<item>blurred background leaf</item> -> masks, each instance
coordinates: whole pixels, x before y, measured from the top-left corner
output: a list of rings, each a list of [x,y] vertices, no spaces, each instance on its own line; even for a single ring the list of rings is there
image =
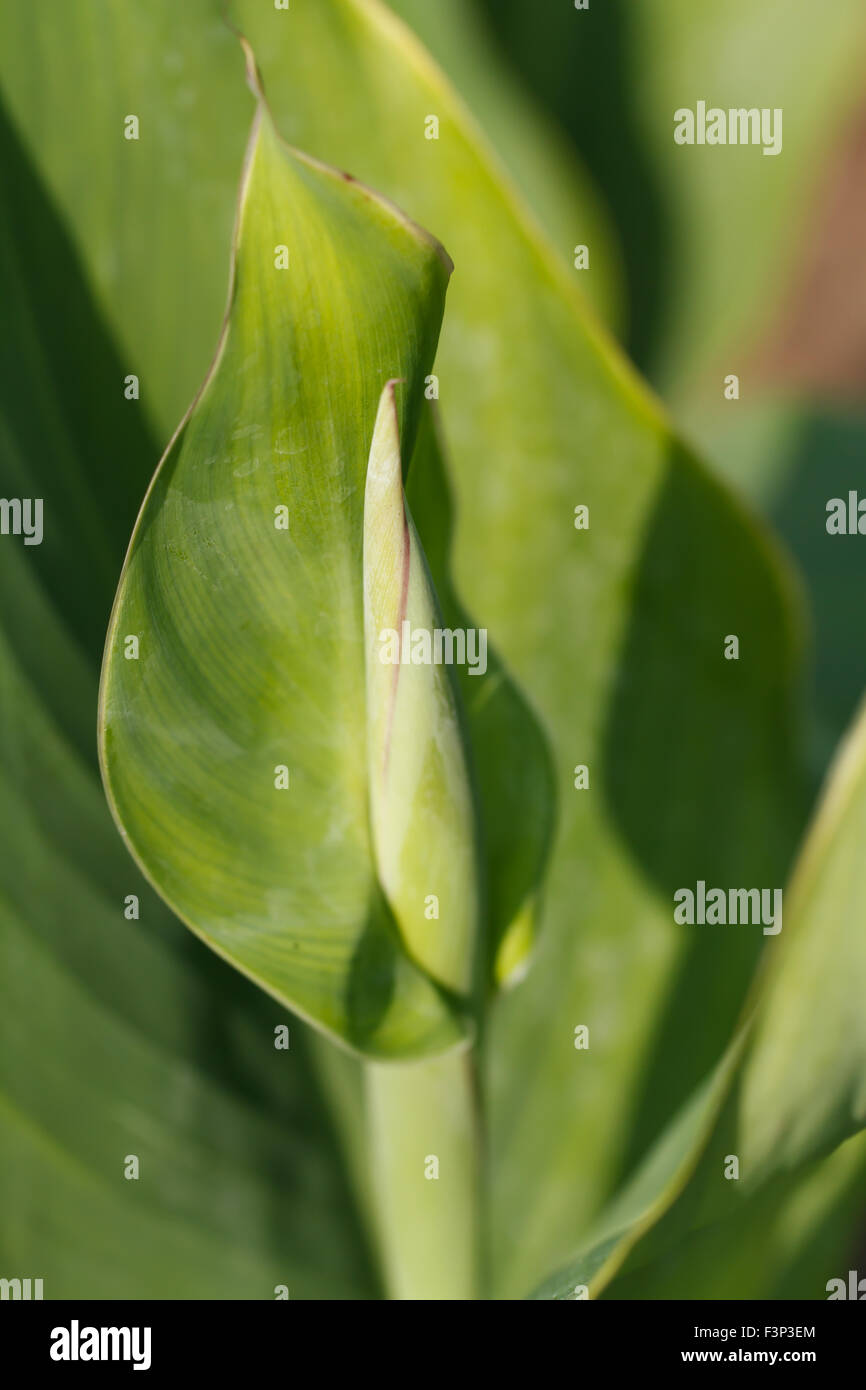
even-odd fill
[[[865,950],[861,918],[863,817],[866,799],[866,715],[862,712],[838,753],[785,896],[780,932],[769,947],[744,1010],[745,1021],[722,1062],[685,1108],[627,1190],[614,1201],[582,1253],[546,1281],[535,1297],[569,1299],[576,1283],[586,1283],[595,1297],[626,1262],[625,1272],[607,1291],[612,1297],[766,1297],[782,1284],[797,1288],[791,1265],[799,1267],[803,1297],[821,1297],[828,1281],[857,1253],[857,1221],[864,1199],[866,1102],[863,1012]]]
[[[137,405],[122,398],[127,363],[90,291],[86,264],[4,112],[1,120],[0,292],[7,312],[2,347],[0,493],[45,498],[45,543],[25,549],[10,536],[0,548],[0,581],[4,597],[0,638],[0,941],[4,1003],[0,1024],[0,1183],[5,1197],[0,1252],[4,1273],[43,1278],[46,1298],[273,1298],[276,1284],[288,1284],[292,1298],[369,1296],[377,1291],[326,1113],[317,1095],[303,1034],[294,1019],[191,939],[144,883],[111,824],[96,770],[94,714],[104,630],[129,530],[160,449]],[[86,73],[82,86],[97,103],[104,90],[97,75]],[[290,1051],[274,1050],[274,1029],[289,1025]],[[129,1154],[140,1159],[140,1181],[123,1180]],[[140,920],[123,917],[128,894],[140,898]],[[100,181],[92,170],[86,186],[96,198]],[[71,92],[81,78],[71,68],[65,78]]]
[[[862,712],[838,752],[786,895],[783,929],[768,949],[746,1012],[754,1015],[740,1073],[709,1135],[694,1178],[642,1244],[635,1245],[623,1275],[609,1289],[610,1297],[690,1297],[690,1289],[705,1297],[826,1297],[826,1283],[856,1265],[862,1245],[862,1216],[866,1187],[866,1102],[863,1023],[864,947],[861,900],[863,819],[866,802],[866,714]],[[739,1166],[732,1177],[729,1165],[733,1156]]]
[[[628,347],[636,362],[680,405],[711,372],[714,380],[737,368],[726,364],[729,350],[741,354],[769,325],[786,292],[827,161],[862,94],[860,78],[866,26],[859,0],[839,0],[817,25],[812,0],[772,0],[758,8],[748,0],[727,0],[720,6],[695,5],[689,0],[610,0],[577,13],[570,4],[527,5],[520,0],[474,0],[485,21],[485,41],[504,55],[538,103],[570,138],[610,209],[624,248],[629,311]],[[710,105],[784,108],[784,158],[764,158],[754,148],[730,147],[708,159],[700,149],[673,145],[673,112],[702,98]]]
[[[862,1258],[862,1220],[866,1166],[866,1136],[859,1135],[819,1162],[809,1164],[804,1171],[772,1179],[763,1189],[738,1201],[734,1182],[723,1180],[724,1144],[713,1149],[707,1162],[713,1173],[701,1170],[669,1220],[660,1224],[657,1244],[638,1245],[621,1273],[601,1295],[616,1300],[676,1299],[680,1300],[827,1299],[827,1280],[842,1276]],[[691,1199],[708,1177],[716,1193],[722,1183],[729,1191],[726,1206],[703,1219],[695,1219]]]
[[[589,302],[612,329],[619,328],[624,311],[621,256],[618,232],[598,190],[565,133],[529,95],[513,70],[513,54],[504,62],[477,0],[438,0],[433,7],[424,0],[393,0],[390,6],[416,33],[452,83],[454,100],[464,104],[466,124],[475,122],[489,142],[491,157],[500,159],[549,237],[551,249],[566,266],[573,266],[575,245],[584,244],[590,249],[589,265],[579,280]]]
[[[587,1233],[583,1248],[564,1266],[550,1275],[530,1296],[536,1301],[570,1301],[598,1297],[647,1232],[653,1233],[657,1222],[663,1218],[670,1206],[688,1184],[719,1110],[743,1046],[738,1036],[705,1083],[700,1086]]]
[[[866,485],[866,266],[866,132],[861,75],[866,48],[866,17],[858,0],[840,0],[817,25],[812,0],[776,0],[758,7],[745,0],[727,0],[723,6],[696,5],[687,0],[610,0],[577,15],[569,5],[526,6],[519,0],[475,0],[485,39],[573,144],[611,212],[624,250],[628,349],[673,407],[678,422],[714,465],[764,512],[802,568],[813,613],[816,653],[810,676],[810,754],[815,788],[866,684],[866,657],[851,579],[860,572],[855,546],[828,541],[821,520],[826,499]],[[783,107],[783,156],[767,159],[751,148],[727,148],[712,155],[672,143],[673,111],[701,99],[726,106]],[[723,399],[723,379],[731,371],[741,376],[741,401]]]
[[[866,684],[862,618],[857,601],[863,569],[856,539],[828,537],[824,527],[826,502],[853,489],[866,494],[866,308],[866,197],[862,71],[866,34],[862,5],[840,3],[820,26],[808,1],[757,7],[737,0],[715,7],[657,0],[636,6],[615,0],[574,17],[569,6],[523,6],[519,0],[480,0],[489,44],[496,45],[538,101],[571,137],[614,217],[625,253],[629,349],[674,406],[678,419],[714,465],[760,509],[785,541],[803,573],[812,615],[815,651],[808,670],[808,753],[815,790]],[[785,154],[774,160],[731,148],[715,160],[672,146],[672,112],[701,98],[722,105],[784,106]],[[758,1296],[765,1252],[787,1250],[791,1263],[785,1280],[766,1287],[822,1293],[807,1259],[794,1260],[796,1219],[786,1229],[783,1208],[775,1233],[757,1211],[729,1225],[754,1258],[739,1259],[739,1296]],[[846,1199],[817,1231],[826,1245],[835,1231],[839,1253],[856,1245],[866,1203],[863,1172],[852,1176]],[[742,399],[735,404],[722,399],[722,377],[731,370],[740,373]],[[643,1296],[690,1296],[695,1286],[685,1265],[676,1295],[643,1286]],[[722,1252],[718,1250],[714,1285],[724,1281]],[[821,1184],[820,1167],[808,1186],[813,1195]],[[801,1204],[795,1180],[790,1207]]]
[[[862,848],[866,837],[866,714],[862,713],[837,752],[828,783],[801,854],[787,900],[784,938],[769,952],[765,976],[758,981],[761,992],[757,1026],[743,1074],[739,1140],[748,1179],[758,1182],[771,1172],[791,1170],[829,1152],[866,1125],[866,940],[863,930],[864,867]]]

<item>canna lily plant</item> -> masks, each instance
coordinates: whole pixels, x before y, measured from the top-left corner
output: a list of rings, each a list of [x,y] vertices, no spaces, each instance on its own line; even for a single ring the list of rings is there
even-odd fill
[[[58,1291],[122,1289],[122,1296],[451,1299],[826,1296],[866,1161],[866,1040],[858,846],[866,821],[866,725],[861,717],[839,750],[809,826],[800,697],[800,591],[772,537],[689,451],[600,321],[444,75],[393,12],[372,0],[331,0],[285,15],[250,2],[235,6],[254,106],[235,212],[228,306],[209,372],[147,486],[151,423],[168,434],[178,413],[178,304],[206,304],[229,240],[210,236],[173,276],[169,315],[140,298],[135,367],[152,403],[103,427],[129,448],[129,476],[92,490],[91,511],[127,550],[110,615],[99,694],[99,757],[106,796],[133,872],[82,765],[98,631],[93,594],[68,594],[49,553],[37,583],[4,551],[26,621],[6,631],[8,700],[30,751],[52,740],[63,791],[46,810],[7,751],[3,774],[28,810],[3,821],[24,884],[0,895],[14,978],[36,982],[73,1038],[70,1068],[94,1083],[62,1105],[63,1074],[34,1061],[36,1100],[11,1076],[3,1105],[8,1190],[57,1194],[37,1242],[24,1219],[14,1221],[5,1254],[44,1257]],[[736,891],[785,887],[781,929],[765,935],[760,920],[682,920],[674,910],[684,888],[719,884]],[[192,32],[227,129],[248,123],[231,35],[196,14]],[[143,254],[139,220],[163,155],[141,140],[122,252]],[[44,677],[29,634],[64,631],[70,631],[66,698]],[[73,18],[65,15],[42,57],[70,50],[87,67]],[[119,368],[108,327],[94,314],[91,332],[109,376]],[[63,936],[59,903],[81,904],[90,936]],[[70,411],[70,448],[87,476],[88,427]],[[29,1031],[25,990],[7,1025],[30,1059]],[[137,1185],[107,1180],[129,1154],[142,1161]],[[94,583],[103,599],[117,577],[108,554]],[[152,52],[161,42],[155,8],[141,21]],[[582,190],[584,225],[601,229],[602,215]],[[603,272],[592,291],[600,315],[609,312]],[[86,506],[71,514],[83,544],[91,524]],[[27,903],[41,893],[36,932],[26,930]],[[224,186],[241,163],[219,149]],[[136,935],[117,942],[117,903]],[[12,87],[17,122],[27,120],[27,95]],[[139,1251],[135,1270],[122,1269],[121,1245]],[[83,845],[73,865],[57,843]],[[40,477],[49,505],[59,479]]]

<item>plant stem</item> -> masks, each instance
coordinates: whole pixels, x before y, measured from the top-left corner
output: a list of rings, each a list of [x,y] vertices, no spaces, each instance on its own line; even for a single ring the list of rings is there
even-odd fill
[[[388,1297],[398,1300],[472,1300],[479,1296],[480,1264],[479,1182],[480,1130],[474,1074],[475,1056],[466,1051],[411,1064],[368,1063],[364,1066],[373,1197],[378,1239]]]

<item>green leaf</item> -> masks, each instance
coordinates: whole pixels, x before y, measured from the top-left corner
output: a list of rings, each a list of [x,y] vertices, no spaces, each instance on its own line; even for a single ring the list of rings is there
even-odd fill
[[[44,498],[45,535],[38,548],[4,535],[0,549],[0,841],[0,976],[0,1185],[4,1194],[0,1270],[43,1278],[45,1298],[273,1298],[276,1284],[287,1284],[292,1298],[374,1297],[378,1290],[354,1215],[327,1116],[317,1096],[302,1029],[269,999],[192,939],[141,879],[110,822],[95,763],[93,731],[99,656],[124,543],[159,451],[135,405],[123,399],[124,359],[89,293],[88,275],[56,207],[37,177],[0,105],[0,293],[7,313],[0,376],[0,495]],[[274,1050],[275,1026],[290,1024],[290,1051]],[[123,1178],[130,1153],[141,1162],[138,1181]],[[97,79],[81,92],[83,106],[101,90]],[[139,901],[139,919],[125,915],[132,895]]]
[[[866,1038],[862,1024],[862,1000],[866,981],[860,915],[862,842],[866,812],[866,717],[862,714],[839,753],[785,897],[781,932],[773,941],[755,983],[747,1020],[712,1086],[716,1097],[707,1104],[698,1092],[691,1109],[702,1118],[678,1156],[697,1170],[689,1184],[655,1185],[656,1202],[620,1231],[593,1286],[599,1292],[628,1256],[632,1256],[624,1284],[633,1296],[688,1296],[690,1270],[704,1270],[711,1252],[727,1242],[725,1227],[781,1230],[779,1210],[790,1212],[798,1241],[810,1234],[819,1214],[836,1200],[840,1184],[862,1170],[862,1143],[832,1164],[825,1180],[814,1164],[866,1126]],[[543,1287],[540,1297],[560,1297],[569,1280],[577,1278],[587,1256],[582,1256]],[[719,1261],[727,1279],[736,1279],[739,1261]],[[739,1167],[733,1180],[725,1169],[732,1156]],[[614,1206],[635,1207],[628,1192]],[[824,1278],[809,1294],[823,1297]],[[677,1152],[676,1125],[667,1143]],[[669,1292],[648,1292],[663,1283]],[[643,1248],[634,1248],[650,1232]]]
[[[677,405],[678,418],[706,451],[705,415],[718,403],[727,415],[739,409],[721,400],[726,373],[743,372],[743,402],[752,399],[755,387],[753,348],[777,315],[804,245],[814,239],[814,201],[835,162],[839,138],[861,101],[862,6],[858,0],[839,0],[816,26],[812,0],[771,0],[759,7],[747,0],[727,0],[720,6],[681,0],[607,0],[578,13],[570,3],[525,4],[523,0],[475,0],[486,24],[485,47],[505,54],[534,97],[567,133],[615,216],[628,284],[629,346],[638,363]],[[710,107],[783,110],[782,154],[765,158],[758,147],[679,147],[673,140],[674,112],[702,100]],[[424,0],[400,0],[399,8],[414,13]]]
[[[584,1249],[545,1281],[532,1296],[536,1300],[572,1301],[596,1297],[604,1288],[642,1237],[664,1213],[688,1181],[720,1107],[742,1049],[743,1040],[740,1036],[731,1046],[709,1079],[696,1092],[648,1155],[638,1171],[599,1219],[587,1237]]]
[[[834,408],[826,399],[846,390],[845,344],[833,331],[835,294],[832,286],[857,277],[856,251],[847,267],[833,229],[849,225],[849,244],[856,245],[857,231],[838,200],[860,183],[856,160],[858,116],[862,95],[863,11],[857,0],[841,0],[816,28],[809,0],[757,10],[745,0],[731,0],[723,12],[678,1],[631,8],[634,40],[648,56],[633,91],[641,133],[667,220],[666,238],[681,250],[664,258],[669,301],[651,370],[683,427],[723,477],[737,485],[764,513],[802,570],[812,612],[814,636],[810,754],[816,790],[863,691],[866,672],[851,641],[857,560],[852,548],[836,544],[817,523],[828,499],[860,486],[863,424],[856,408]],[[779,108],[784,132],[782,154],[766,158],[756,148],[673,148],[672,111],[701,97],[725,107]],[[723,389],[728,372],[740,377],[740,400],[724,400]]]
[[[854,717],[866,680],[866,648],[860,639],[862,619],[858,588],[862,562],[857,545],[826,532],[828,502],[862,488],[862,461],[866,445],[866,420],[861,409],[796,398],[784,392],[770,390],[717,415],[705,409],[700,427],[716,466],[765,515],[792,555],[803,577],[811,612],[812,640],[809,687],[812,724],[810,749],[816,793],[838,743]]]
[[[211,945],[282,1002],[348,1044],[380,1056],[435,1052],[460,1040],[461,1024],[438,990],[401,950],[375,872],[368,832],[362,578],[363,481],[382,385],[397,375],[410,382],[400,412],[409,441],[414,433],[413,402],[434,350],[449,264],[438,244],[349,178],[281,147],[266,109],[258,107],[241,193],[230,308],[213,369],[160,467],[134,532],[107,639],[102,698],[102,752],[105,781],[119,825],[143,868],[178,915]]]
[[[661,1249],[652,1252],[638,1245],[622,1271],[605,1289],[603,1297],[615,1300],[764,1299],[826,1299],[828,1281],[856,1265],[858,1228],[862,1214],[863,1184],[866,1173],[866,1134],[843,1144],[834,1154],[798,1172],[776,1177],[757,1192],[750,1190],[737,1199],[737,1184],[722,1177],[724,1162],[723,1145],[713,1151],[714,1186],[728,1189],[724,1209],[682,1230]]]
[[[453,85],[455,100],[463,102],[466,127],[477,122],[479,144],[489,140],[491,163],[501,160],[565,265],[573,266],[576,244],[588,247],[589,263],[579,276],[588,300],[602,319],[616,329],[623,315],[620,251],[616,227],[573,147],[559,128],[529,96],[509,63],[499,58],[502,24],[502,0],[497,0],[496,35],[491,36],[472,0],[438,0],[434,7],[425,0],[391,0],[390,6],[416,33]],[[542,31],[555,7],[543,7],[524,12],[531,35]],[[551,55],[549,45],[544,52],[549,76]]]
[[[110,423],[118,449],[105,448],[106,461],[123,453],[120,445],[144,418],[153,430],[159,447],[167,441],[206,373],[225,308],[226,250],[231,238],[238,180],[250,119],[249,95],[238,77],[243,65],[236,38],[221,18],[222,0],[190,0],[181,13],[167,0],[144,7],[108,0],[100,24],[86,0],[75,0],[51,17],[42,9],[6,8],[0,17],[0,77],[7,112],[79,257],[95,313],[110,336],[121,377],[109,374],[104,357],[91,358],[92,338],[75,341],[73,330],[60,328],[60,343],[76,344],[83,366],[90,364],[91,391],[67,407],[76,423],[85,411],[100,435]],[[22,264],[38,302],[49,282],[47,248],[35,223],[32,242],[21,249]],[[98,450],[89,462],[109,498],[123,471],[101,464]],[[122,398],[122,381],[127,372],[139,375],[141,395],[137,405]],[[124,139],[125,116],[139,116],[139,140]],[[104,424],[94,420],[96,400],[105,414]],[[56,361],[57,347],[47,344],[48,359]]]
[[[634,11],[635,41],[646,58],[637,71],[636,95],[643,137],[669,211],[669,236],[679,251],[672,256],[666,329],[652,376],[662,383],[666,396],[682,407],[701,393],[705,402],[718,400],[726,372],[738,372],[781,309],[791,282],[824,172],[846,123],[861,100],[862,7],[857,0],[841,0],[829,10],[824,23],[815,26],[812,0],[779,0],[759,10],[747,0],[729,0],[723,10],[690,4],[690,0],[657,0]],[[766,157],[758,146],[674,146],[674,112],[700,99],[710,107],[781,110],[781,153]]]
[[[794,1168],[829,1151],[866,1125],[866,1018],[862,1004],[866,993],[866,943],[863,931],[863,900],[866,883],[862,852],[866,823],[866,713],[862,713],[838,753],[786,900],[786,922],[777,947],[769,959],[753,1044],[744,1068],[740,1120],[743,1163],[756,1182],[770,1172]]]

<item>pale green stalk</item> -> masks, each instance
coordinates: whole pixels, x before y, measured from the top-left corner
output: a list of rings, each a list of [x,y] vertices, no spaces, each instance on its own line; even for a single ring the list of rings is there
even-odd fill
[[[472,1300],[480,1296],[480,1238],[479,1199],[480,1132],[472,1052],[459,1051],[418,1063],[367,1063],[363,1069],[366,1095],[373,1211],[387,1296],[395,1300]]]

